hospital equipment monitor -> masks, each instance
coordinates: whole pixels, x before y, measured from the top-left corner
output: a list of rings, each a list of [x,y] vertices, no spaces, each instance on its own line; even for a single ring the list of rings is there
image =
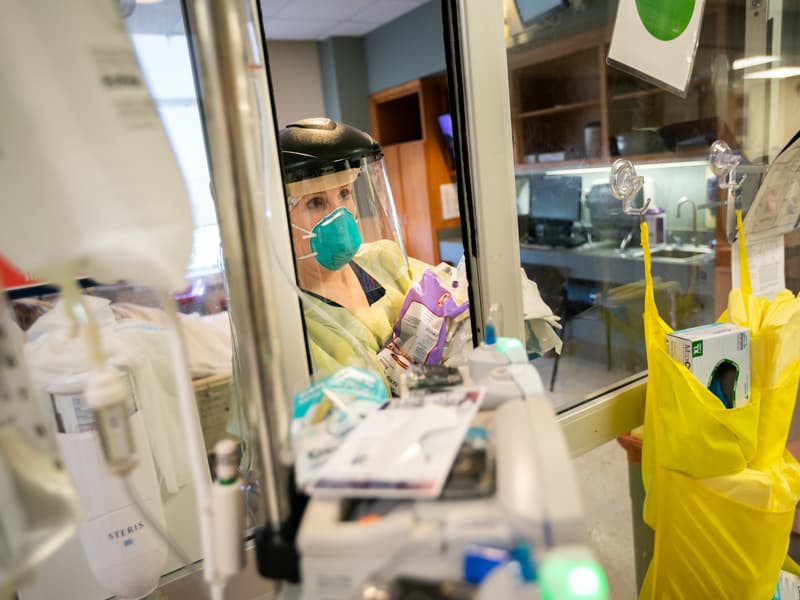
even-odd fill
[[[565,221],[572,222],[580,219],[582,178],[577,176],[535,175],[531,177],[530,194],[530,206],[529,217],[536,220],[559,221]]]

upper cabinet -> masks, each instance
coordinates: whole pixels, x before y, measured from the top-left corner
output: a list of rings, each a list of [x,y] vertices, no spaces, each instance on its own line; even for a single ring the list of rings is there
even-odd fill
[[[439,125],[439,117],[449,113],[447,83],[445,76],[434,76],[411,81],[371,95],[370,102],[373,135],[381,145],[384,153],[387,173],[392,190],[408,255],[431,264],[437,264],[440,259],[438,245],[439,232],[444,229],[459,226],[459,216],[450,212],[448,203],[442,203],[442,186],[453,184],[455,176],[451,151]]]
[[[511,91],[515,160],[520,169],[554,168],[582,164],[605,164],[619,156],[642,161],[698,156],[705,154],[711,141],[730,132],[723,124],[731,121],[730,116],[717,113],[728,110],[728,105],[715,99],[712,75],[716,48],[725,48],[723,9],[712,3],[707,3],[692,79],[684,99],[606,64],[613,27],[606,26],[549,44],[511,49],[509,56],[509,77]]]

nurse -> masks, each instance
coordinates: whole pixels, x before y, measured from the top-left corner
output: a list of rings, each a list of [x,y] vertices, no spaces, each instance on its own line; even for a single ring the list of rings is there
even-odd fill
[[[389,339],[403,301],[412,281],[420,277],[427,265],[406,255],[379,145],[371,136],[353,127],[325,118],[313,118],[292,123],[280,132],[279,141],[282,157],[298,284],[304,292],[303,308],[314,372],[320,374],[331,373],[346,365],[358,365],[384,374],[375,356]]]

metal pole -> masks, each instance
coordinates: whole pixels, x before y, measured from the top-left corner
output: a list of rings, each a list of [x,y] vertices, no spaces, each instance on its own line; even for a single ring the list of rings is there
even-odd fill
[[[250,80],[244,3],[215,0],[196,0],[186,3],[194,53],[199,65],[198,70],[217,214],[229,287],[231,315],[241,373],[241,392],[248,408],[248,420],[251,430],[251,441],[260,449],[263,468],[261,482],[268,524],[277,532],[289,516],[288,473],[280,459],[283,439],[287,432],[281,428],[288,420],[275,338],[278,330],[275,311],[276,302],[271,290],[271,251],[266,239],[267,226],[264,174],[258,144],[259,136],[258,110]]]

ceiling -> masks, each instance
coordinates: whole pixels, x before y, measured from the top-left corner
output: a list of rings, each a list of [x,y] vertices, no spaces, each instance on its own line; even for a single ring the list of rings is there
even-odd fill
[[[425,3],[430,0],[258,0],[261,4],[265,30],[269,40],[323,40],[333,36],[362,36]],[[132,33],[183,34],[183,22],[180,11],[179,0],[162,0],[155,3],[136,3],[132,13],[128,18],[128,28]]]
[[[427,2],[429,0],[260,0],[264,19],[264,24],[268,39],[287,40],[322,40],[334,36],[361,36]]]

